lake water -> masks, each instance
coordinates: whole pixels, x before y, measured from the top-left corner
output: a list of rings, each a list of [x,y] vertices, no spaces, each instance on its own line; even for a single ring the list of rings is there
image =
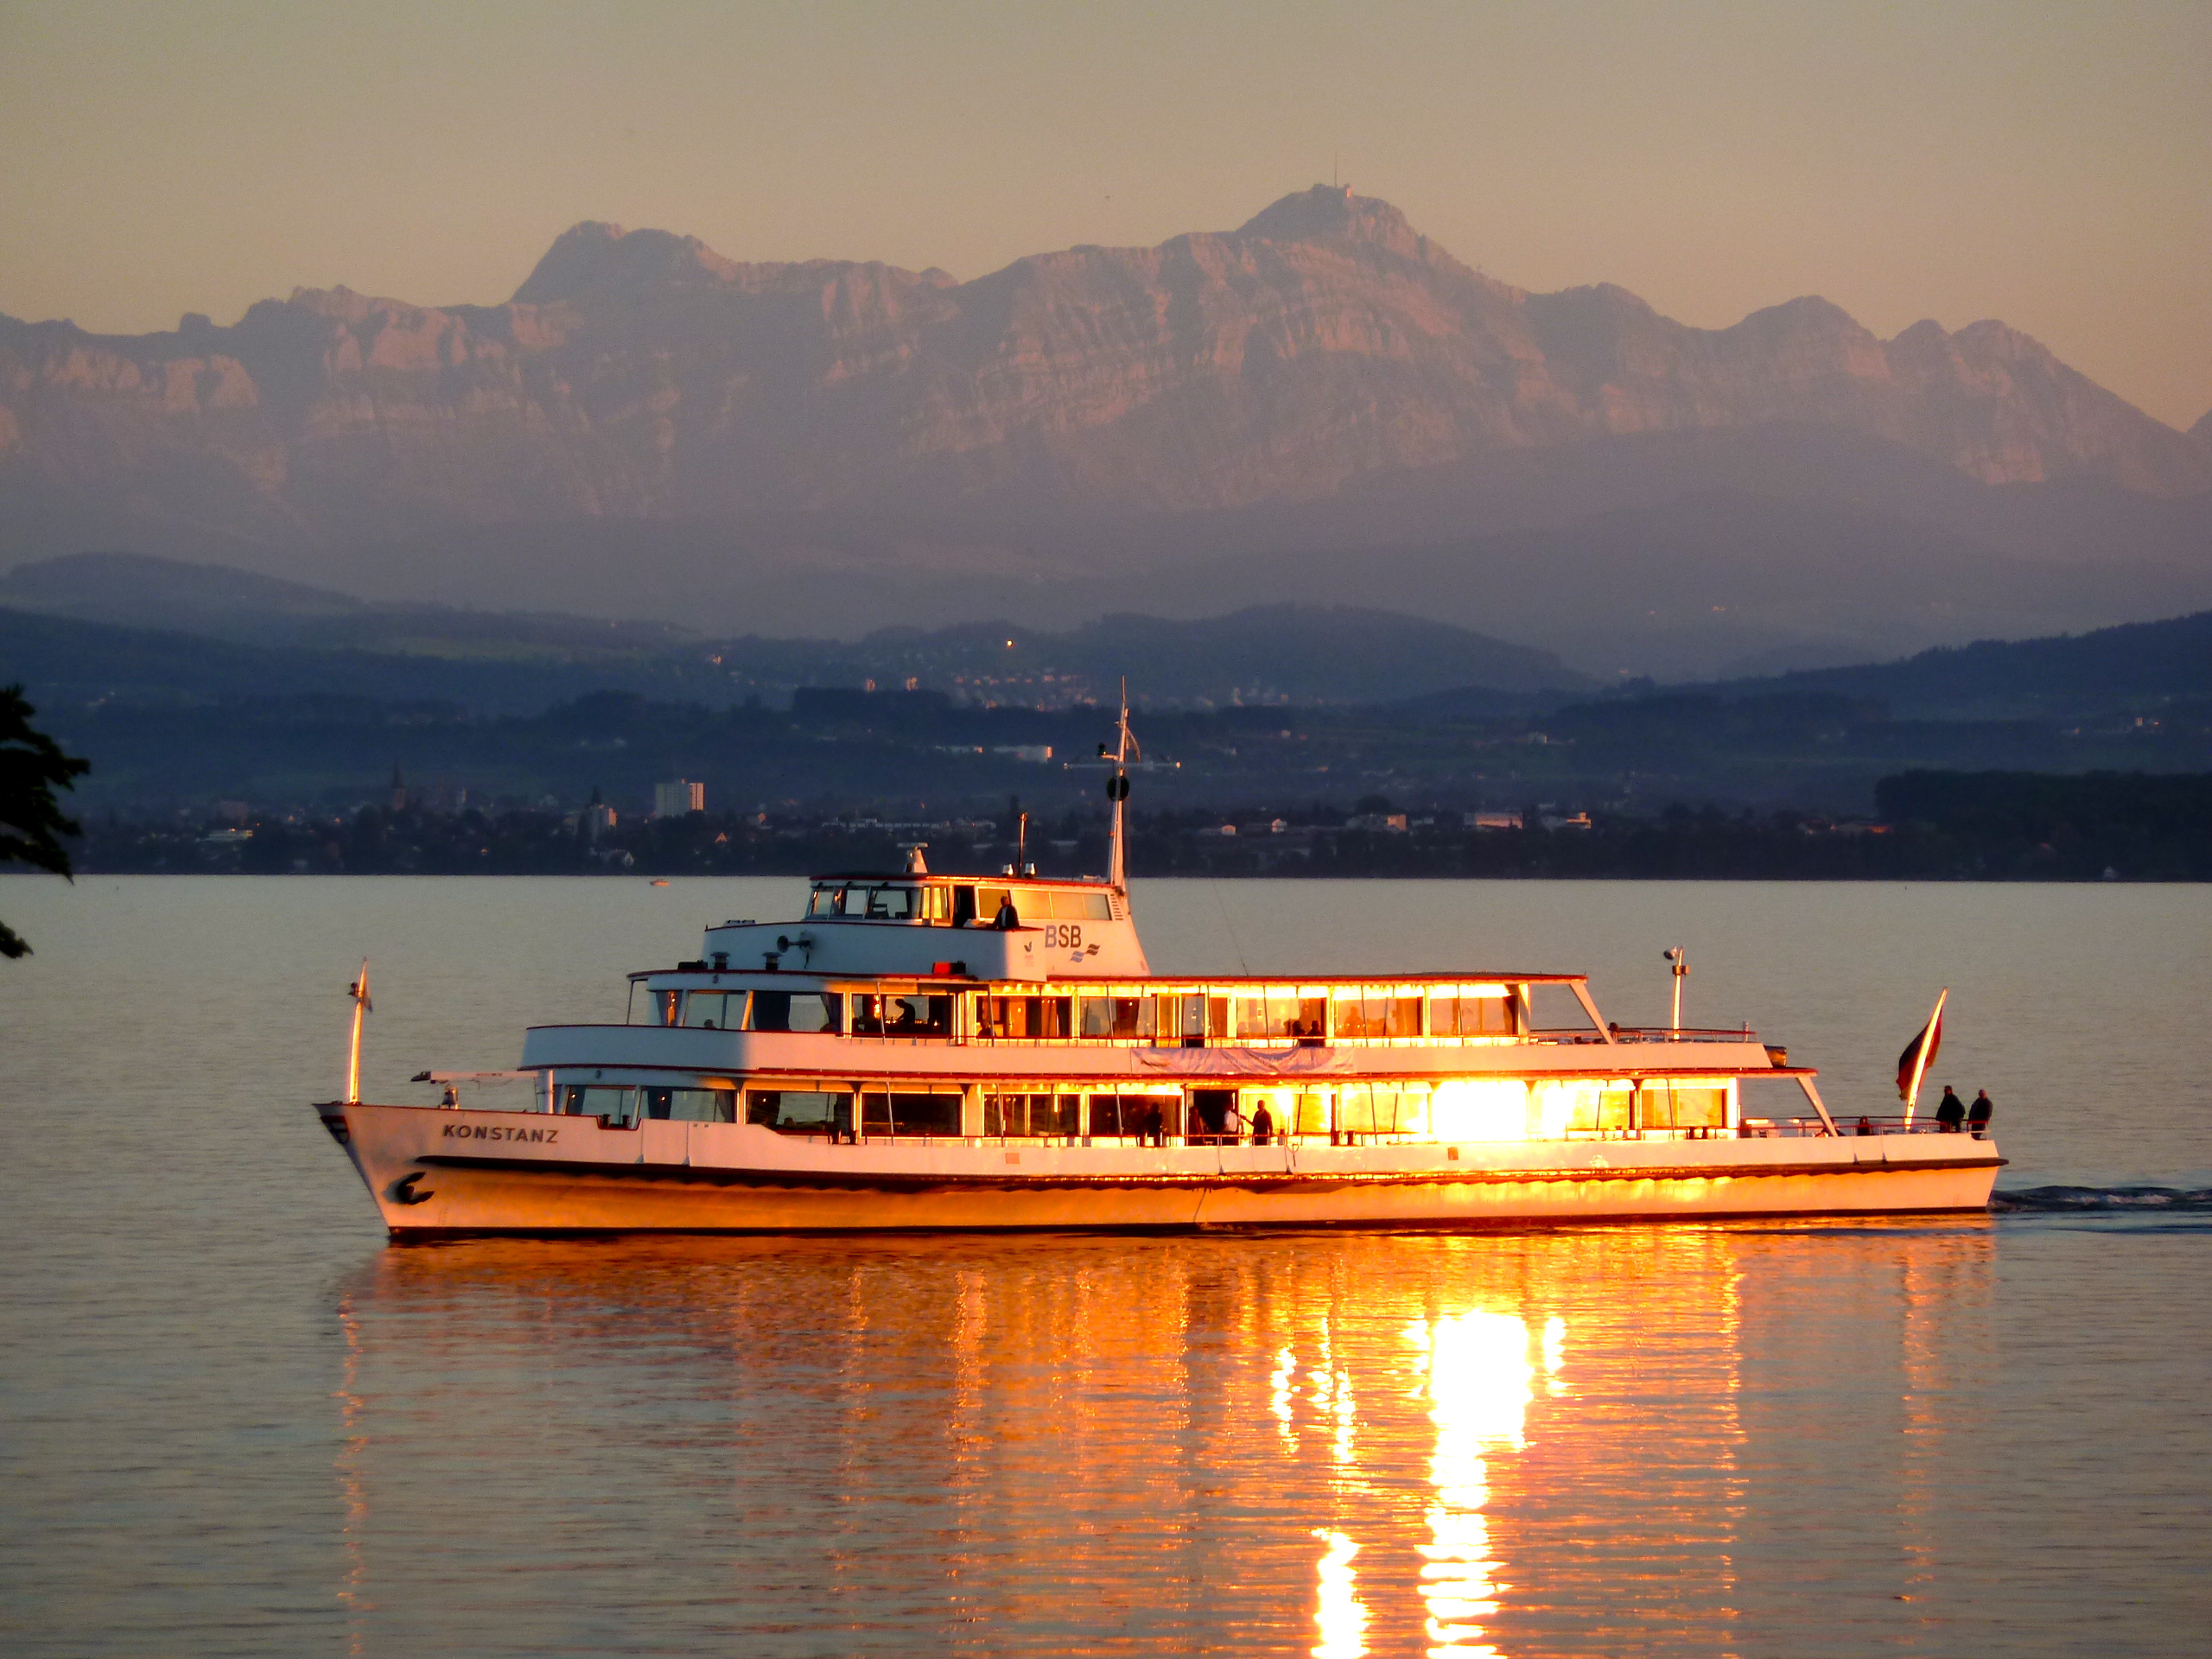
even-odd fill
[[[340,1091],[348,979],[373,958],[365,1095],[413,1101],[417,1069],[511,1065],[524,1023],[621,1016],[624,970],[692,955],[705,921],[792,912],[798,883],[601,880],[5,878],[0,912],[38,947],[0,982],[0,1649],[15,1656],[842,1654],[2172,1655],[2212,1648],[2212,888],[1471,883],[1141,883],[1134,897],[1155,966],[1166,969],[1587,969],[1600,1007],[1624,1024],[1664,1020],[1668,944],[1689,950],[1686,1023],[1752,1026],[1815,1066],[1838,1113],[1881,1109],[1896,1055],[1944,985],[1953,998],[1936,1081],[1993,1093],[2007,1168],[1993,1217],[1884,1224],[1706,1224],[1480,1234],[495,1241],[397,1249],[305,1103]]]

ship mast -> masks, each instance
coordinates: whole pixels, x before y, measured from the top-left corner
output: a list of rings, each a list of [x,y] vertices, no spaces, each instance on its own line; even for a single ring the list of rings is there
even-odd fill
[[[1107,785],[1107,795],[1112,805],[1112,821],[1109,842],[1109,885],[1126,893],[1125,804],[1130,790],[1127,766],[1141,754],[1129,727],[1126,679],[1122,681],[1116,747],[1110,751],[1103,742],[1099,747],[1100,757],[1112,760],[1114,769]]]

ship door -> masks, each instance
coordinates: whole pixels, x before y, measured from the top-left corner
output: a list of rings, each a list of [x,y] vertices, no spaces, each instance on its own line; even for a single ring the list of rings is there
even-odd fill
[[[1218,1140],[1227,1137],[1230,1117],[1236,1103],[1236,1090],[1219,1089],[1193,1089],[1189,1093],[1189,1134],[1192,1140]]]

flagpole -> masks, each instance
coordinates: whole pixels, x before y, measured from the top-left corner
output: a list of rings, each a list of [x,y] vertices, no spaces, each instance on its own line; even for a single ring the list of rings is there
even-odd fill
[[[349,1103],[359,1103],[359,1057],[364,1011],[367,998],[368,959],[364,958],[359,977],[349,988],[353,1001],[346,1099]]]
[[[1917,1096],[1942,1010],[1948,997],[1948,988],[1942,988],[1917,1048],[1905,1102],[1904,1127],[1908,1134],[1911,1129]]]

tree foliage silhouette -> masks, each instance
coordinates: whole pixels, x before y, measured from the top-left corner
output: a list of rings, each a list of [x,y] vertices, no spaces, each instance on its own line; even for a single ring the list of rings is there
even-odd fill
[[[0,688],[0,864],[23,863],[72,879],[70,861],[62,837],[79,833],[79,825],[60,810],[58,792],[73,788],[75,779],[91,769],[88,760],[68,755],[53,740],[30,724],[35,708],[25,700],[22,684]],[[0,957],[20,958],[31,953],[31,946],[3,923],[0,923]]]

